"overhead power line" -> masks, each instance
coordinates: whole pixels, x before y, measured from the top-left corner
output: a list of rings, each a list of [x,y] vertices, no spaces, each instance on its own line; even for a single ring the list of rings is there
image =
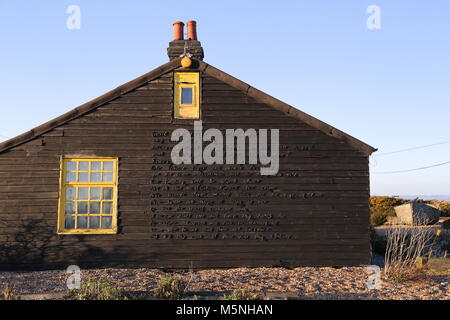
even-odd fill
[[[426,145],[425,145],[414,147],[403,149],[398,150],[384,153],[376,154],[372,155],[375,157],[383,156],[388,155],[404,152],[420,149],[434,146],[446,144],[450,143],[450,140],[442,142]]]
[[[422,170],[435,167],[441,166],[445,165],[450,164],[450,160],[446,162],[440,163],[428,166],[418,168],[403,170],[394,171],[382,172],[374,172],[372,173],[379,174],[388,174],[401,173],[415,171]]]

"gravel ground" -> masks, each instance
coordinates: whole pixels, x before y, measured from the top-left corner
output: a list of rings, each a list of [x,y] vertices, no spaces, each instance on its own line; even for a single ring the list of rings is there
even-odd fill
[[[368,277],[365,267],[323,268],[307,267],[293,269],[275,268],[245,268],[202,270],[191,272],[176,273],[189,282],[189,291],[198,292],[211,292],[211,294],[236,289],[244,289],[254,292],[262,293],[267,292],[286,292],[294,294],[302,299],[441,299],[450,300],[450,275],[431,276],[427,275],[413,281],[397,282],[382,279],[382,286],[380,290],[368,290],[366,284]],[[25,294],[58,293],[65,292],[65,283],[68,275],[64,271],[56,270],[54,271],[24,272],[0,272],[0,287],[7,283],[14,286],[18,294]],[[82,271],[82,279],[93,277],[104,276],[109,278],[119,286],[131,291],[151,291],[160,279],[174,274],[155,269],[92,269]]]

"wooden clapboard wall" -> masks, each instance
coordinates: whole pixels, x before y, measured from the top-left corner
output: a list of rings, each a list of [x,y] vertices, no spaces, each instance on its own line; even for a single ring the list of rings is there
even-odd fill
[[[174,129],[182,127],[192,131],[192,121],[174,120],[172,116],[173,90],[173,73],[169,72],[155,80],[57,128],[0,154],[0,269],[41,269],[67,267],[73,263],[81,267],[114,266],[170,268],[199,268],[249,266],[342,266],[368,264],[370,260],[369,229],[369,190],[368,157],[350,146],[268,106],[257,102],[244,93],[206,74],[202,74],[202,117],[204,129],[215,128],[223,130],[230,128],[280,129],[280,170],[276,176],[260,176],[259,165],[172,165],[170,158],[171,145],[170,136]],[[118,235],[56,235],[60,161],[60,156],[70,156],[119,157],[119,172]]]

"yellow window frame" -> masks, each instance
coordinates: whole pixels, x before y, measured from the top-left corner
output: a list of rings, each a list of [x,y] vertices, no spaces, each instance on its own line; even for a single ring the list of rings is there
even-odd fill
[[[98,234],[117,234],[117,219],[118,179],[118,158],[86,158],[61,158],[59,199],[58,210],[58,218],[57,233],[61,235]],[[76,196],[75,200],[67,200],[69,202],[75,202],[78,208],[78,202],[87,202],[90,209],[90,202],[100,202],[99,213],[93,214],[79,214],[78,209],[72,214],[67,215],[75,217],[75,227],[77,226],[78,216],[92,217],[96,216],[100,217],[99,219],[100,227],[103,222],[103,217],[111,217],[111,228],[97,228],[77,229],[79,228],[69,229],[65,229],[66,208],[66,188],[76,188]],[[102,177],[104,173],[112,173],[113,177],[112,181],[102,182],[90,182],[92,173],[101,173]],[[95,201],[91,200],[91,188],[101,188],[101,200]],[[88,200],[82,200],[78,199],[78,192],[79,188],[88,188]],[[112,188],[112,201],[103,198],[104,188]],[[102,213],[103,206],[105,202],[112,202],[111,214]],[[79,178],[79,173],[87,173],[88,178],[88,182],[78,182]],[[71,170],[67,170],[67,162],[77,162],[76,171]],[[77,181],[67,182],[67,174],[75,172]],[[89,170],[80,170],[79,162],[89,162]],[[92,170],[92,162],[102,162],[100,171],[96,170]],[[113,170],[104,170],[104,162],[113,162]]]
[[[198,72],[174,72],[174,117],[177,119],[200,119],[200,76]],[[190,88],[193,90],[192,99],[193,104],[182,104],[182,88]]]

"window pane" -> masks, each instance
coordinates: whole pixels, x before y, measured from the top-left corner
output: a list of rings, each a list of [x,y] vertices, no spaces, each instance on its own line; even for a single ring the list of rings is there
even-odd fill
[[[88,202],[78,202],[78,214],[87,214],[88,212]]]
[[[90,209],[89,213],[92,214],[99,214],[100,212],[100,202],[90,202]]]
[[[88,196],[89,188],[85,187],[80,187],[82,188],[78,188],[78,200],[88,200]]]
[[[66,175],[66,181],[69,182],[75,182],[76,180],[76,173],[74,173],[68,172]]]
[[[79,216],[77,219],[77,224],[78,222],[77,227],[79,229],[87,229],[87,216]]]
[[[103,171],[113,171],[114,165],[115,164],[111,161],[106,161],[105,160],[104,165]]]
[[[113,174],[112,172],[110,173],[107,172],[103,173],[103,182],[112,182],[113,180]]]
[[[67,171],[76,171],[77,169],[76,162],[72,161],[68,161],[70,162],[67,162]]]
[[[101,182],[102,180],[102,176],[101,172],[97,172],[99,173],[91,173],[91,182]]]
[[[75,217],[73,216],[68,216],[66,217],[65,218],[65,229],[74,229],[75,227]]]
[[[82,171],[89,171],[89,162],[87,161],[80,161],[79,164],[79,169],[77,170]]]
[[[76,200],[76,188],[69,187],[67,188],[66,189],[66,200]]]
[[[98,229],[100,226],[100,218],[99,216],[95,216],[93,217],[89,217],[89,228],[94,229]]]
[[[88,173],[79,173],[78,176],[78,182],[88,182]]]
[[[101,188],[93,187],[90,190],[90,200],[100,200],[101,198]]]
[[[103,188],[103,200],[112,200],[113,198],[113,188],[105,187],[107,188]]]
[[[116,167],[116,160],[88,159],[81,158],[69,161],[64,159],[63,175],[66,178],[60,191],[63,192],[61,199],[61,218],[63,219],[64,229],[71,232],[77,232],[77,229],[82,230],[81,234],[86,232],[82,229],[111,230],[113,223],[113,215],[115,203],[115,181],[117,177],[115,173]],[[184,103],[193,103],[195,92],[193,88],[185,88],[189,90],[184,94]]]
[[[99,161],[95,161],[91,163],[91,171],[101,171],[101,162]]]
[[[193,104],[193,88],[181,88],[181,104]]]
[[[66,202],[65,207],[65,214],[75,214],[75,202]]]
[[[112,214],[112,202],[103,202],[102,207],[102,213],[105,214]]]
[[[103,218],[102,216],[102,228],[105,229],[110,229],[112,226],[112,217],[108,217],[104,216]]]

